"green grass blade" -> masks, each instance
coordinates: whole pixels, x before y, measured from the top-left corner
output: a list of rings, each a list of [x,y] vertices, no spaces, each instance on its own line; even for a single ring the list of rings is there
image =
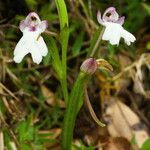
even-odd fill
[[[66,5],[64,0],[55,0],[58,12],[60,23],[60,27],[61,31],[65,26],[68,26],[68,17]]]

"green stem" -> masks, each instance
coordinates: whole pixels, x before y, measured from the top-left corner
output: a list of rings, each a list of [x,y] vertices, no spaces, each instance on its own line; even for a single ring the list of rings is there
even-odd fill
[[[67,78],[67,48],[69,35],[67,32],[66,34],[68,34],[66,37],[66,38],[65,42],[61,42],[63,43],[61,44],[65,43],[64,44],[63,46],[62,44],[62,71],[61,84],[64,97],[66,105],[67,105],[68,101],[68,93]]]
[[[78,108],[81,100],[81,97],[83,97],[84,88],[85,82],[86,84],[87,78],[88,76],[84,73],[80,73],[74,85],[70,96],[70,100],[68,101],[68,105],[66,111],[64,119],[63,129],[62,138],[62,146],[63,150],[70,150],[71,148],[71,144],[73,136],[73,132],[75,124],[75,120],[77,115]]]
[[[67,107],[64,118],[63,130],[62,137],[62,146],[63,150],[70,150],[71,148],[71,144],[73,136],[73,132],[75,124],[76,117],[82,101],[84,91],[84,87],[87,80],[89,76],[89,75],[86,74],[81,72],[78,77],[75,83],[71,92],[70,98],[68,102],[67,100]],[[94,57],[94,56],[97,52],[98,47],[102,37],[104,29],[101,32],[94,41],[95,41],[94,45],[91,52],[89,50],[89,55],[90,57]],[[65,54],[62,53],[62,63],[63,61],[65,62]],[[65,87],[64,89],[63,88],[65,94]],[[100,125],[104,125],[102,124],[101,124],[98,122]],[[62,86],[64,86],[63,84],[62,82]],[[63,56],[64,54],[64,58]],[[65,84],[65,81],[64,82]]]
[[[67,51],[69,36],[69,30],[67,27],[65,31],[63,30],[62,29],[61,34],[60,38],[61,37],[62,53],[61,60],[62,58],[62,75],[61,84],[64,97],[66,105],[67,105],[68,101],[68,93],[67,78]]]
[[[67,81],[66,77],[65,77],[60,80],[61,84],[61,86],[63,94],[66,104],[67,106],[68,98],[68,94]]]
[[[99,28],[95,34],[94,38],[93,39],[94,44],[91,44],[91,47],[89,49],[88,56],[93,57],[97,54],[98,48],[100,45],[100,41],[101,43],[102,36],[104,32],[104,27],[103,29],[102,27],[101,32]],[[93,47],[93,45],[94,45],[94,46]]]

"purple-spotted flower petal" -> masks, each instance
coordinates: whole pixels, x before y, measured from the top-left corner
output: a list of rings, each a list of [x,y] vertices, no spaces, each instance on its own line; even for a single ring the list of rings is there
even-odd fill
[[[48,23],[45,19],[43,22],[42,20],[40,25],[41,26],[39,26],[42,32],[44,32],[48,27]]]
[[[121,25],[123,25],[124,24],[125,16],[123,16],[119,18],[116,22],[117,23]]]
[[[118,13],[117,13],[115,8],[114,7],[110,7],[106,9],[103,15],[102,19],[105,21],[109,22],[113,22],[117,21],[119,17]]]
[[[41,33],[45,31],[48,26],[48,25],[47,21],[41,21],[39,17],[35,12],[32,12],[28,14],[29,15],[25,18],[26,19],[21,21],[19,27],[22,32],[23,32],[23,36],[22,37],[17,44],[14,51],[14,58],[13,58],[16,63],[20,63],[26,54],[30,53],[34,62],[38,64],[42,61],[42,57],[47,55],[48,51],[48,49],[45,43],[43,37],[42,39]]]
[[[108,7],[110,8],[106,9],[102,17],[100,11],[98,11],[97,15],[97,19],[99,23],[103,26],[105,26],[105,30],[103,34],[102,39],[103,40],[109,41],[112,45],[119,45],[119,44],[121,37],[124,38],[125,43],[128,45],[129,45],[137,39],[132,35],[132,34],[125,30],[122,26],[124,22],[125,18],[124,16],[123,16],[119,18],[119,16],[114,7]]]

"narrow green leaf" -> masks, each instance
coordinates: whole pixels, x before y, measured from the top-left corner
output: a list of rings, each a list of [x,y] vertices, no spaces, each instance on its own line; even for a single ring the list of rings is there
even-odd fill
[[[150,5],[146,4],[147,3],[142,3],[142,5],[148,14],[150,15]]]
[[[84,32],[80,32],[75,41],[73,45],[72,50],[73,56],[75,56],[79,54],[82,46],[84,36]]]
[[[65,73],[66,71],[67,67],[66,69],[67,55],[68,42],[69,36],[69,28],[68,27],[64,27],[61,31],[60,35],[60,39],[62,50],[62,66]]]
[[[68,19],[68,17],[66,5],[64,0],[55,0],[59,16],[60,24],[61,33],[60,34],[60,40],[62,53],[61,57],[62,61],[61,67],[62,73],[61,75],[63,76],[60,77],[62,89],[64,97],[66,104],[68,101],[68,97],[67,80],[67,74],[66,76],[67,72],[67,51],[69,36]]]
[[[60,23],[60,28],[62,29],[66,26],[68,26],[68,17],[66,5],[64,0],[55,0],[58,12]]]
[[[86,82],[89,76],[85,75],[87,74],[81,73],[80,73],[77,79],[71,92],[70,99],[68,103],[67,108],[64,119],[63,132],[63,143],[62,141],[63,150],[70,150],[71,148],[71,144],[73,135],[73,131],[75,123],[75,121],[77,114],[81,98],[84,92],[84,85]]]
[[[54,68],[59,76],[60,78],[62,76],[61,67],[61,63],[59,53],[55,40],[51,37],[49,39],[50,45],[49,43],[49,47],[51,54],[51,56],[53,60],[52,64],[54,67]]]

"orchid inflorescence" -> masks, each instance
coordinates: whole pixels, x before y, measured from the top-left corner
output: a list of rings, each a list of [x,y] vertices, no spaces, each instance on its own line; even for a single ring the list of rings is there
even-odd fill
[[[110,44],[115,45],[119,45],[120,39],[123,38],[126,44],[129,45],[136,40],[134,36],[123,28],[122,26],[126,17],[119,17],[119,16],[114,7],[110,7],[106,9],[102,17],[100,11],[98,11],[97,16],[98,21],[101,25],[105,27],[101,32],[92,50],[89,54],[90,58],[87,58],[82,64],[80,68],[80,72],[75,83],[74,84],[72,90],[68,95],[67,78],[67,47],[69,36],[69,28],[65,26],[68,22],[67,10],[66,7],[58,7],[61,5],[66,3],[60,3],[56,0],[57,6],[60,14],[62,8],[65,13],[66,21],[64,24],[64,17],[62,20],[63,15],[59,15],[60,20],[61,37],[60,39],[64,42],[61,42],[62,50],[61,57],[53,38],[49,39],[52,46],[51,50],[52,54],[53,62],[54,62],[53,66],[59,78],[64,96],[65,103],[67,107],[66,108],[66,112],[64,117],[64,121],[62,137],[63,141],[62,144],[63,150],[70,149],[71,147],[71,143],[73,135],[73,131],[77,114],[83,103],[83,94],[85,94],[88,104],[91,115],[97,124],[104,127],[105,125],[99,121],[91,107],[87,92],[87,90],[85,85],[88,80],[90,76],[94,74],[98,68],[103,68],[111,71],[113,70],[112,66],[106,61],[107,60],[94,58],[95,53],[98,48],[99,42],[102,40],[109,41]],[[13,60],[17,63],[20,63],[24,57],[26,55],[30,53],[32,57],[34,63],[38,64],[41,63],[43,57],[48,54],[48,48],[45,43],[43,38],[42,38],[41,34],[47,29],[48,25],[47,21],[41,21],[39,17],[35,12],[31,12],[24,20],[20,22],[19,28],[23,34],[23,35],[17,44],[14,51],[14,56]],[[63,29],[66,28],[66,30]]]
[[[29,53],[31,54],[33,61],[34,62],[38,64],[42,61],[42,57],[47,55],[48,51],[48,49],[41,35],[41,33],[45,31],[48,25],[47,21],[41,21],[39,17],[35,12],[32,12],[28,14],[28,15],[24,20],[20,22],[19,28],[23,34],[22,38],[18,42],[14,51],[14,58],[13,58],[16,63],[20,63],[24,57],[26,55]],[[122,26],[124,23],[125,18],[124,16],[119,18],[119,16],[114,7],[111,7],[107,8],[102,17],[100,11],[98,11],[97,15],[97,19],[100,24],[105,27],[105,29],[102,36],[102,40],[105,40],[110,42],[110,44],[115,45],[119,45],[119,44],[121,37],[122,37],[127,45],[129,45],[136,40],[134,36],[123,28]]]

